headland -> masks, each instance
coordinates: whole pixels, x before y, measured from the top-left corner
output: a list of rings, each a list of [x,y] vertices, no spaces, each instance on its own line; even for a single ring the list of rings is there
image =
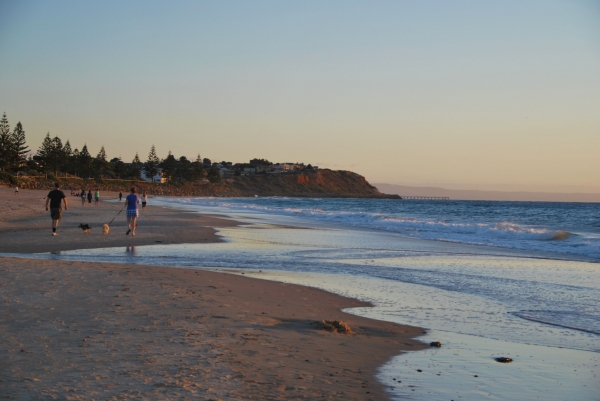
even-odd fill
[[[111,192],[128,191],[129,187],[136,186],[140,192],[146,191],[150,194],[158,196],[190,196],[235,197],[273,196],[304,197],[349,198],[381,198],[400,199],[399,195],[389,195],[381,192],[367,181],[363,176],[349,171],[324,169],[316,170],[305,170],[286,172],[274,174],[260,174],[232,176],[213,183],[207,180],[189,181],[182,182],[172,181],[161,183],[142,180],[97,179],[83,179],[71,176],[64,178],[22,177],[17,180],[13,177],[13,184],[25,189],[50,189],[54,182],[60,182],[63,188],[70,190],[93,189],[98,188],[104,192]]]

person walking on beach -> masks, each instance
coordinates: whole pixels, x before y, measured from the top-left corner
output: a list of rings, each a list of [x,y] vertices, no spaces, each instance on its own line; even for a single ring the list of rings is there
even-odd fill
[[[92,193],[90,189],[87,194],[88,204],[91,205],[92,199]]]
[[[119,204],[122,200],[122,197],[123,195],[121,191],[119,193]]]
[[[138,205],[140,201],[138,196],[136,193],[136,188],[132,187],[130,190],[130,194],[126,197],[125,203],[126,209],[127,225],[128,229],[126,235],[132,234],[132,237],[136,235],[137,222],[137,218],[139,214]]]
[[[50,213],[52,221],[52,228],[53,236],[57,236],[56,230],[61,219],[62,215],[61,200],[64,204],[65,210],[68,210],[68,202],[66,196],[63,191],[59,190],[60,186],[59,183],[55,183],[55,189],[49,192],[46,199],[46,203],[45,207],[46,211],[50,210]]]
[[[82,206],[85,206],[86,196],[85,190],[83,189],[82,189],[81,193],[80,197],[81,195]]]
[[[99,196],[100,198],[99,188],[96,188],[95,192],[94,196],[95,194],[95,206],[99,206]]]
[[[143,191],[142,196],[142,210],[146,211],[147,199],[148,197],[146,191]]]

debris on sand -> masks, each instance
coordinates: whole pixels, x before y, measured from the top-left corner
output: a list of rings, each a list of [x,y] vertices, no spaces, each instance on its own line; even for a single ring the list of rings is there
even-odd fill
[[[335,332],[348,333],[348,334],[352,333],[350,326],[346,323],[342,321],[332,320],[323,320],[319,322],[316,323],[323,329]]]
[[[442,343],[438,341],[436,342],[430,342],[430,344],[429,345],[433,347],[441,347],[442,345]]]
[[[502,363],[509,363],[513,361],[513,359],[508,357],[499,357],[495,358],[496,361]]]

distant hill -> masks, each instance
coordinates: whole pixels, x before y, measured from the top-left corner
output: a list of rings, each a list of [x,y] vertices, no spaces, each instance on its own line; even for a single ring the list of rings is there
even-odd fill
[[[392,194],[397,194],[401,196],[425,196],[448,197],[455,200],[486,200],[509,201],[539,201],[562,202],[600,202],[600,193],[553,193],[549,192],[503,191],[456,190],[433,187],[421,187],[397,185],[380,183],[374,185],[382,192]]]

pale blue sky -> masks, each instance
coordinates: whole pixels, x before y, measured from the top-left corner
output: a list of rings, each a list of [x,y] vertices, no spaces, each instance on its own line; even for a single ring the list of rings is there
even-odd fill
[[[154,1],[0,1],[0,109],[7,112],[11,125],[21,120],[35,149],[48,131],[80,148],[85,141],[94,154],[104,145],[109,155],[130,160],[137,150],[144,160],[152,143],[163,158],[170,149],[174,154],[240,161],[256,157],[279,161],[302,161],[338,169],[349,169],[365,175],[369,181],[455,187],[600,191],[600,1],[317,1],[162,2]]]

